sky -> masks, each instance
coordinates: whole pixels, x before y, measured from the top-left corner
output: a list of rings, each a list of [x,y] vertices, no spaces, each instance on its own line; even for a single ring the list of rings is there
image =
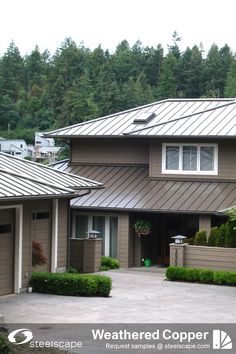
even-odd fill
[[[85,46],[94,50],[100,43],[103,49],[109,49],[112,53],[119,42],[126,38],[131,46],[139,39],[144,46],[156,46],[160,43],[166,51],[167,45],[171,44],[174,31],[178,33],[181,38],[180,46],[181,50],[185,50],[187,46],[199,45],[202,43],[206,53],[214,42],[221,48],[226,42],[236,53],[236,23],[235,18],[236,0],[118,0],[2,0],[0,7],[0,55],[2,56],[13,39],[22,54],[30,53],[37,44],[41,51],[48,50],[53,54],[65,38],[70,37],[79,45],[82,41]]]

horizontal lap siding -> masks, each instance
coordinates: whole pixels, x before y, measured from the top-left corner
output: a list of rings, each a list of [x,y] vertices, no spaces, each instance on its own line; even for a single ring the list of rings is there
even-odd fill
[[[116,139],[88,139],[84,140],[73,139],[71,145],[72,152],[71,153],[72,159],[72,163],[106,163],[110,164],[115,163],[144,164],[148,164],[149,148],[149,142],[142,139],[133,139],[129,140],[121,139]]]
[[[236,271],[236,249],[220,248],[209,247],[193,246],[185,246],[184,255],[184,266],[192,268],[201,268],[216,269],[221,270]]]
[[[70,266],[77,268],[80,270],[82,270],[83,264],[83,240],[74,239],[70,239]]]
[[[13,292],[13,280],[14,256],[13,249],[14,251],[13,220],[13,212],[12,208],[7,210],[0,210],[0,224],[2,225],[11,224],[11,232],[5,233],[0,234],[0,295],[4,295],[9,294]]]
[[[119,214],[118,221],[118,258],[120,262],[120,266],[123,267],[127,268],[129,265],[129,214]]]

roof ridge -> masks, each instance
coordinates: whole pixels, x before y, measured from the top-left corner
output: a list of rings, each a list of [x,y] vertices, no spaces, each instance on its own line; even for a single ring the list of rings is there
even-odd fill
[[[115,116],[137,110],[143,108],[151,106],[156,104],[166,102],[164,101],[169,101],[169,99],[165,99],[167,100],[162,100],[153,102],[148,104],[139,106],[125,110],[107,115],[101,117],[78,123],[65,127],[57,129],[45,134],[44,136],[46,137],[50,137],[52,133],[59,132],[68,128],[69,129],[71,129],[78,126],[82,126],[90,123],[114,117]]]
[[[133,131],[128,132],[124,132],[123,135],[127,135],[131,134],[145,130],[153,128],[159,126],[174,122],[194,116],[200,114],[222,108],[222,107],[226,107],[228,106],[236,103],[236,100],[232,100],[234,101],[229,101],[229,102],[219,106],[206,109],[201,111],[195,112],[191,114],[183,116],[167,121],[158,123],[145,127],[133,130]]]
[[[132,112],[143,108],[147,108],[154,105],[159,104],[165,103],[166,102],[170,102],[193,101],[226,101],[231,102],[236,100],[236,98],[166,98],[168,99],[159,100],[145,105],[141,105],[136,107],[125,110],[100,117],[71,125],[62,128],[56,129],[44,134],[45,137],[55,137],[54,135],[50,135],[64,130],[66,129],[70,129],[81,126],[100,121],[106,119],[112,118],[115,116],[119,116],[122,114]]]

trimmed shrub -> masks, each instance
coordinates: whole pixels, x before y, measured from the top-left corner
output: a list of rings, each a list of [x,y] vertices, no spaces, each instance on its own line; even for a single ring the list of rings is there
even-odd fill
[[[112,282],[110,277],[98,275],[95,275],[93,276],[97,283],[97,290],[96,294],[97,296],[101,296],[105,297],[109,296],[110,291],[112,286]]]
[[[6,338],[4,336],[0,335],[0,353],[3,354],[7,354],[11,353],[11,349]]]
[[[61,273],[36,272],[31,274],[30,284],[35,292],[59,295],[80,296],[108,296],[110,292],[112,283],[110,278],[105,276],[95,275],[73,274]]]
[[[213,270],[203,269],[201,269],[199,274],[200,276],[200,282],[205,283],[212,283],[213,281],[214,276],[214,272]]]
[[[205,283],[223,285],[223,284],[236,286],[236,272],[217,271],[206,269],[196,269],[181,267],[169,266],[166,271],[166,275],[167,279],[173,281],[177,280],[182,281],[187,281]]]
[[[104,266],[108,268],[107,270],[110,269],[116,269],[120,267],[119,261],[116,259],[111,257],[103,256],[102,255],[101,262],[101,266]]]
[[[236,283],[236,272],[227,272],[226,282],[224,282],[228,285],[234,285],[235,287]]]
[[[197,232],[195,236],[194,244],[197,245],[202,246],[206,246],[207,244],[207,234],[206,230],[201,230]]]
[[[220,271],[215,271],[214,274],[213,282],[216,284],[220,285],[222,284],[226,284],[226,280],[228,275],[228,272]]]
[[[199,281],[200,279],[200,273],[201,269],[194,269],[182,267],[169,266],[167,269],[166,274],[167,279],[172,280],[194,281]]]
[[[186,280],[188,281],[195,282],[199,282],[200,280],[200,275],[201,269],[196,269],[186,268]]]
[[[178,280],[177,272],[178,268],[178,267],[173,266],[169,266],[166,271],[166,275],[167,279],[173,281]]]

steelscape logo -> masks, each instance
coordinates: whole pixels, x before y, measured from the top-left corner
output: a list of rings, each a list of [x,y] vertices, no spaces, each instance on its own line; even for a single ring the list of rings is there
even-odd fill
[[[213,330],[213,349],[219,349],[223,350],[224,349],[232,349],[232,341],[230,337],[225,331],[221,330]]]
[[[8,340],[12,343],[16,345],[19,345],[27,343],[32,340],[33,336],[33,334],[31,330],[27,329],[18,329],[16,330],[15,330],[8,335]],[[20,341],[17,339],[15,339],[19,336],[22,336],[22,333],[25,337],[24,339]]]

